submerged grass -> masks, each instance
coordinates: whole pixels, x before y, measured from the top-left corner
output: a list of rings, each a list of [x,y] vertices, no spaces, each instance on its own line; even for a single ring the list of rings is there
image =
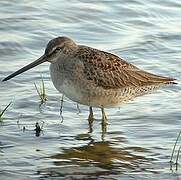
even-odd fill
[[[60,100],[60,115],[62,119],[61,123],[62,121],[63,123],[63,106],[64,100],[64,96],[63,94]],[[80,114],[81,112],[80,108],[78,103],[76,104],[77,110],[77,114]]]
[[[181,149],[181,144],[178,149],[179,150],[176,150],[176,147],[179,139],[181,135],[181,130],[178,134],[178,135],[174,144],[171,156],[170,160],[171,170],[172,168],[172,164],[175,164],[176,167],[176,170],[178,170],[178,166],[179,162],[178,164],[179,158],[179,157]],[[174,154],[176,151],[178,152],[177,153],[175,163],[174,162],[173,160]]]
[[[7,110],[9,106],[10,106],[12,102],[10,102],[0,113],[0,122],[2,119],[4,114]]]
[[[80,114],[81,112],[78,102],[77,104],[77,110],[78,110],[77,114]]]
[[[34,83],[36,90],[39,96],[41,102],[40,103],[41,105],[45,103],[46,103],[46,102],[48,99],[46,93],[45,85],[42,75],[41,78],[41,83],[39,89],[38,88],[36,84],[37,83]]]
[[[63,107],[64,99],[64,95],[62,95],[62,97],[60,101],[60,114],[62,121],[61,119],[61,124],[63,121]]]
[[[40,126],[38,122],[36,122],[34,131],[37,132],[35,134],[37,137],[41,135],[40,134],[43,130],[44,120],[41,126]]]

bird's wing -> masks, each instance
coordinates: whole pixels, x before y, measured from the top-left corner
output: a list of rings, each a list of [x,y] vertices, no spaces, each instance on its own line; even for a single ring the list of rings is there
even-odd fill
[[[102,51],[101,51],[87,47],[82,47],[84,48],[80,48],[79,58],[81,59],[84,64],[84,73],[87,79],[88,80],[92,81],[97,85],[95,86],[100,86],[104,88],[105,89],[113,89],[125,87],[136,87],[154,85],[162,84],[166,84],[170,83],[176,79],[164,77],[152,74],[142,70],[118,57],[118,56]]]

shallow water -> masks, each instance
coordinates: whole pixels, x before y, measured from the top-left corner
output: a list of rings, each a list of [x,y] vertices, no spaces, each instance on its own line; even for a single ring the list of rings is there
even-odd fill
[[[48,64],[41,65],[7,82],[0,82],[0,108],[4,107],[11,101],[13,102],[0,125],[0,179],[129,179],[178,179],[181,174],[181,165],[178,171],[170,170],[169,160],[172,148],[176,137],[181,128],[181,67],[180,62],[181,50],[181,38],[180,34],[181,24],[181,0],[137,0],[91,1],[73,0],[69,1],[47,0],[42,1],[14,0],[0,0],[0,75],[1,79],[42,55],[47,42],[54,37],[64,35],[72,38],[77,42],[114,53],[143,69],[159,74],[177,78],[178,85],[163,88],[151,94],[136,99],[118,108],[106,110],[109,115],[109,123],[107,133],[102,135],[101,124],[101,115],[99,109],[94,109],[96,118],[93,127],[93,132],[89,133],[87,118],[88,114],[88,107],[80,105],[81,113],[78,113],[76,104],[65,97],[63,107],[63,123],[59,113],[61,95],[54,88],[50,79]],[[48,100],[46,106],[39,107],[39,99],[33,83],[39,84],[41,80],[40,73],[44,77]],[[37,138],[34,131],[36,122],[43,126],[43,131]]]

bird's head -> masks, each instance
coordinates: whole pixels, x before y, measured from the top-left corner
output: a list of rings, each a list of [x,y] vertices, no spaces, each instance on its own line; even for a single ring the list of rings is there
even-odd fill
[[[2,80],[2,81],[6,81],[28,70],[36,66],[45,62],[55,63],[64,59],[69,55],[71,55],[77,48],[78,47],[74,41],[69,38],[65,37],[58,37],[49,41],[45,50],[45,53],[39,58],[33,62],[15,72],[11,74],[7,77]]]
[[[75,42],[69,38],[65,37],[58,37],[54,39],[53,39],[48,43],[46,48],[45,51],[45,55],[48,62],[54,63],[67,57],[68,54],[70,56],[77,48],[77,46]]]

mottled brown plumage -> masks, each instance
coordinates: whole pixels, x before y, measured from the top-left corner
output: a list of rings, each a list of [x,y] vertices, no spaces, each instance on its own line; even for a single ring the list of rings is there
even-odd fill
[[[114,89],[128,87],[136,87],[145,86],[167,84],[171,83],[176,79],[156,75],[146,72],[127,62],[121,58],[113,54],[95,49],[89,47],[83,46],[79,46],[79,48],[76,55],[84,64],[84,72],[86,76],[87,80],[92,80],[98,86],[100,86],[106,89]]]

